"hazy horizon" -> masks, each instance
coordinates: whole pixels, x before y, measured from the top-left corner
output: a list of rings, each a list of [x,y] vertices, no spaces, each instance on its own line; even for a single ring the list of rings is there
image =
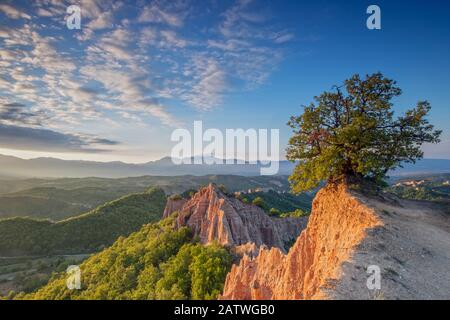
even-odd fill
[[[411,2],[406,5],[390,1],[378,1],[383,13],[382,30],[368,30],[365,25],[367,4],[359,1],[346,1],[338,4],[328,1],[307,4],[296,1],[285,1],[281,6],[268,1],[232,0],[205,3],[178,1],[147,1],[136,6],[123,2],[81,1],[82,17],[80,30],[69,30],[65,23],[67,1],[53,2],[38,1],[29,6],[25,0],[1,2],[0,10],[1,26],[0,35],[0,153],[24,158],[51,157],[68,160],[113,161],[140,163],[156,160],[168,155],[174,144],[169,138],[175,128],[191,128],[195,120],[202,120],[205,128],[216,128],[223,131],[227,128],[275,128],[280,130],[280,155],[282,159],[291,132],[286,123],[291,115],[297,115],[317,95],[356,73],[365,74],[379,71],[396,80],[404,95],[394,101],[394,110],[398,115],[421,100],[429,100],[432,106],[430,122],[443,131],[441,144],[424,146],[425,158],[450,159],[449,92],[450,75],[449,42],[450,29],[444,8],[449,5]]]
[[[168,155],[162,157],[140,162],[130,162],[119,160],[99,160],[93,159],[95,160],[77,159],[66,159],[55,156],[49,155],[44,156],[28,157],[30,158],[18,156],[12,154],[0,153],[0,156],[9,156],[18,158],[24,160],[28,160],[41,159],[45,158],[61,160],[66,161],[77,161],[98,162],[102,163],[115,162],[121,162],[127,164],[145,164],[151,162],[156,162],[163,159],[172,158]],[[450,158],[441,158],[425,157],[421,160],[450,160]],[[245,161],[244,159],[240,158],[219,158],[215,158],[221,160],[231,159]],[[279,161],[290,161],[285,158],[280,157]],[[199,157],[201,156],[194,156],[191,158]],[[205,157],[207,156],[202,156]]]

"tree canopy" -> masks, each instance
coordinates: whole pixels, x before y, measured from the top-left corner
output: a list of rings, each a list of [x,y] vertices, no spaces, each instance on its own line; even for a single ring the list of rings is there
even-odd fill
[[[222,291],[226,276],[231,269],[232,261],[232,255],[227,249],[215,243],[206,246],[197,242],[190,229],[186,227],[175,229],[175,217],[173,216],[155,223],[149,223],[127,237],[119,237],[112,246],[90,257],[80,265],[81,275],[81,290],[69,290],[66,283],[68,274],[64,271],[54,274],[49,283],[30,294],[19,293],[14,299],[61,300],[118,300],[122,299],[133,300],[190,299],[216,299]]]
[[[395,118],[392,99],[402,94],[395,81],[385,77],[379,72],[362,79],[357,74],[346,80],[342,86],[335,86],[332,91],[326,92],[314,98],[314,102],[304,108],[303,114],[299,116],[292,116],[288,124],[294,131],[287,149],[287,159],[299,162],[290,178],[293,191],[299,193],[317,187],[321,181],[338,181],[347,177],[353,177],[371,180],[378,183],[382,182],[388,171],[406,162],[414,162],[424,156],[420,146],[425,142],[438,144],[441,131],[434,128],[426,118],[432,108],[428,101],[419,101],[415,107],[407,111],[401,116]]]

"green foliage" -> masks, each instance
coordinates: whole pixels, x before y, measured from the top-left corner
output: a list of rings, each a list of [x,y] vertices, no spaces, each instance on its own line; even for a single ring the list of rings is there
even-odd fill
[[[0,218],[31,216],[37,218],[47,218],[55,220],[60,220],[84,211],[90,208],[86,205],[74,202],[70,203],[59,199],[36,196],[24,195],[9,195],[0,197]]]
[[[145,193],[129,195],[103,205],[85,214],[55,223],[49,221],[26,218],[13,218],[0,220],[0,255],[22,255],[55,254],[60,253],[65,254],[91,252],[97,251],[111,244],[120,236],[126,236],[137,230],[144,224],[158,220],[162,215],[165,206],[166,198],[164,192],[160,189],[152,189]]]
[[[269,215],[272,216],[280,216],[281,212],[279,210],[275,208],[271,208],[269,211]]]
[[[126,187],[115,186],[106,188],[90,187],[67,189],[46,186],[44,187],[37,187],[7,194],[0,196],[0,218],[15,217],[29,217],[45,219],[51,219],[54,221],[58,221],[81,214],[102,204],[114,200],[131,193],[142,192],[142,188],[138,188],[134,186]]]
[[[139,193],[144,192],[147,186],[154,186],[162,188],[168,194],[180,193],[184,197],[188,197],[190,191],[196,191],[202,186],[206,186],[210,183],[214,183],[218,185],[222,184],[227,188],[229,192],[252,189],[263,186],[269,186],[281,190],[287,190],[289,186],[287,181],[284,176],[255,176],[250,179],[244,176],[228,175],[215,175],[193,176],[188,175],[184,176],[145,176],[113,179],[109,178],[71,178],[49,179],[5,180],[0,180],[0,195],[10,195],[13,191],[15,196],[21,195],[23,196],[46,197],[61,199],[68,202],[73,202],[87,204],[95,206],[131,193]],[[41,188],[47,190],[36,190]],[[183,193],[187,190],[186,195]]]
[[[252,204],[262,208],[265,208],[265,204],[264,199],[258,196],[259,197],[254,198],[252,202]]]
[[[199,190],[193,189],[192,188],[187,190],[182,193],[181,194],[182,197],[186,199],[189,199]]]
[[[279,215],[282,218],[290,217],[294,217],[296,218],[308,216],[310,213],[311,212],[306,212],[300,209],[297,209],[291,212],[283,213]]]
[[[202,247],[193,258],[189,270],[192,275],[192,299],[207,300],[212,299],[216,299],[222,291],[225,278],[230,270],[232,263],[232,257],[226,250],[217,245],[210,245],[212,246]]]
[[[3,257],[0,260],[0,283],[4,283],[4,286],[0,285],[0,296],[3,295],[7,296],[9,291],[30,293],[46,284],[51,277],[53,272],[58,272],[65,271],[69,265],[78,264],[87,257],[84,255],[77,255],[69,256],[65,255],[63,256],[41,257],[16,257],[10,258]]]
[[[385,78],[380,72],[361,79],[357,74],[344,82],[344,91],[337,87],[335,92],[326,92],[315,98],[315,103],[305,106],[302,116],[292,116],[288,124],[293,128],[294,134],[289,141],[287,152],[287,159],[299,162],[290,178],[293,191],[298,193],[317,187],[322,180],[334,181],[349,177],[371,180],[377,182],[381,181],[389,170],[398,166],[403,162],[414,162],[422,157],[421,145],[425,142],[438,143],[441,131],[435,129],[426,118],[431,108],[430,104],[425,101],[419,102],[416,107],[406,112],[404,116],[394,118],[392,99],[400,95],[402,91],[396,85],[395,81]]]
[[[19,299],[167,299],[215,299],[222,290],[226,274],[230,270],[232,261],[230,253],[225,249],[217,245],[204,246],[193,241],[191,231],[185,227],[174,230],[174,218],[168,218],[157,223],[145,225],[142,229],[126,238],[121,237],[109,248],[89,258],[80,265],[82,290],[68,290],[66,286],[66,277],[65,273],[56,274],[48,284],[32,294],[15,296]]]
[[[174,201],[181,200],[183,197],[182,196],[178,194],[173,194],[175,195],[171,195],[169,198],[169,199]]]
[[[271,208],[279,211],[280,213],[285,212],[290,212],[295,210],[299,208],[304,211],[310,211],[313,195],[314,194],[304,193],[297,195],[290,193],[285,192],[283,193],[279,193],[271,190],[266,192],[256,192],[248,194],[241,195],[241,201],[245,203],[249,203],[258,197],[262,198],[265,205],[263,209],[267,211],[269,215],[276,212],[271,212]]]

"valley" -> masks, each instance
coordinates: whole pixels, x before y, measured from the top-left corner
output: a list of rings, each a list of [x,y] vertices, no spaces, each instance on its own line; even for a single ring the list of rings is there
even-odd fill
[[[81,214],[60,212],[57,219],[52,219],[53,215],[44,213],[30,217],[16,217],[0,219],[0,243],[9,244],[4,246],[0,245],[0,291],[2,296],[14,295],[20,292],[31,293],[46,283],[57,273],[64,273],[68,265],[81,263],[90,256],[110,246],[117,238],[127,236],[131,232],[137,231],[145,224],[160,221],[165,206],[167,209],[166,197],[162,189],[148,187],[144,182],[158,180],[167,191],[177,191],[188,198],[197,192],[192,187],[201,187],[201,183],[209,181],[223,182],[220,188],[224,190],[238,190],[223,196],[232,199],[257,210],[260,215],[270,217],[269,208],[276,208],[280,212],[290,211],[300,207],[307,213],[310,208],[312,194],[295,196],[286,192],[288,186],[286,177],[271,177],[269,181],[266,177],[253,178],[234,176],[211,176],[196,178],[187,183],[191,177],[164,178],[152,177],[121,179],[98,179],[94,178],[45,180],[15,181],[14,188],[19,189],[12,194],[34,197],[45,197],[49,200],[58,199],[95,204],[93,200],[101,201],[102,195],[115,196],[120,195],[118,199],[107,202],[90,211]],[[264,199],[264,208],[255,206],[250,203],[257,197]],[[191,188],[181,189],[177,184],[186,183]],[[142,193],[129,193],[142,190],[148,190]],[[171,198],[180,197],[176,192]],[[239,252],[233,249],[232,256]],[[287,242],[279,245],[284,246]]]
[[[128,195],[102,205],[95,209],[81,215],[56,222],[19,217],[13,218],[7,218],[0,220],[0,256],[56,254],[68,254],[89,253],[97,251],[112,244],[120,236],[125,236],[139,229],[143,224],[159,220],[162,215],[167,197],[161,189],[151,188],[145,192]]]
[[[225,186],[231,192],[244,191],[262,189],[284,192],[289,191],[289,185],[286,176],[270,176],[248,177],[229,175],[189,176],[172,177],[148,176],[113,179],[109,178],[68,178],[48,179],[0,180],[0,218],[13,217],[32,217],[57,221],[86,212],[104,203],[132,193],[141,193],[151,186],[161,188],[167,195],[183,193],[187,190],[197,190],[202,186],[212,183]],[[304,203],[310,202],[307,196]]]
[[[70,215],[55,222],[30,217],[0,218],[0,245],[0,257],[0,295],[11,298],[40,299],[189,299],[193,298],[214,299],[223,294],[223,298],[256,298],[255,294],[240,296],[243,284],[238,285],[232,280],[241,264],[258,264],[258,259],[281,260],[273,250],[292,255],[300,240],[296,239],[306,227],[309,212],[314,209],[312,202],[315,192],[293,195],[287,191],[287,177],[256,178],[233,176],[208,176],[194,179],[183,188],[178,185],[193,177],[162,178],[158,177],[147,177],[123,179],[99,179],[95,178],[17,181],[15,195],[38,196],[73,201],[68,198],[95,205],[94,198],[101,202],[102,196],[119,196],[117,200],[109,201],[86,213]],[[422,188],[420,201],[427,201],[434,210],[445,212],[448,208],[444,193],[449,175],[436,175],[425,178],[421,176],[395,180],[384,192],[417,201],[417,187]],[[73,264],[82,266],[85,282],[82,291],[69,291],[65,286],[65,269]],[[218,278],[207,285],[192,269],[198,259],[211,259],[211,267],[203,276]],[[165,190],[173,192],[168,198],[162,189],[150,187],[144,183],[157,180]],[[223,182],[225,184],[202,187],[201,183],[209,181]],[[298,210],[304,213],[297,218],[289,217],[288,213]],[[206,292],[194,288],[211,286]],[[126,195],[120,193],[147,190]],[[334,204],[342,201],[333,198]],[[308,293],[305,298],[318,293]],[[438,189],[440,197],[435,198]],[[270,250],[267,257],[264,250]],[[347,259],[348,252],[341,259]]]
[[[441,174],[439,175],[422,175],[409,177],[396,180],[392,184],[386,191],[393,193],[402,198],[413,200],[422,200],[439,202],[443,204],[450,204],[450,174]]]
[[[10,257],[0,257],[0,296],[11,296],[19,292],[33,292],[48,282],[54,272],[64,272],[69,265],[75,265],[79,264],[89,256],[88,254],[77,254],[73,255],[34,256]]]

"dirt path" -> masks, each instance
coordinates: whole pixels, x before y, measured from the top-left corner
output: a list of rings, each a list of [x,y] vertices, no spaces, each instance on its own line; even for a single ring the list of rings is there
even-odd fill
[[[401,200],[396,203],[390,202],[362,199],[368,206],[375,208],[385,225],[372,230],[355,252],[352,261],[343,265],[343,276],[334,289],[330,291],[333,297],[339,299],[450,299],[450,216],[445,209],[431,203]],[[366,268],[371,265],[379,266],[381,271],[381,288],[377,290],[368,290],[367,281],[369,275]]]

